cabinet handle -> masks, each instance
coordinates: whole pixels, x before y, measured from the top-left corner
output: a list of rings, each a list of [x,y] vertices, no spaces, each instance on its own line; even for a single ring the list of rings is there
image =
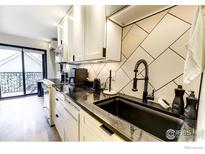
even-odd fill
[[[56,97],[56,101],[59,101],[58,97],[57,99]]]
[[[75,55],[73,55],[73,61],[75,61]]]
[[[57,113],[56,115],[57,119],[59,116]]]
[[[106,57],[106,48],[103,48],[102,51],[102,57]]]
[[[110,136],[114,134],[114,132],[108,128],[108,127],[103,124],[99,127],[103,130],[105,131],[103,132],[106,132],[109,136],[110,134]]]

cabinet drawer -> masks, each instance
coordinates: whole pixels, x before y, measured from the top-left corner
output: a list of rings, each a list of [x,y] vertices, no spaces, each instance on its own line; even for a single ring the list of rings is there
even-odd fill
[[[64,96],[61,92],[57,91],[56,92],[56,98],[57,98],[62,101],[64,101],[65,97]]]
[[[81,126],[83,130],[82,131],[83,134],[82,135],[81,139],[85,141],[87,141],[91,140],[96,139],[96,141],[100,141],[98,140],[105,141],[123,141],[123,139],[118,136],[107,127],[103,124],[98,121],[87,113],[83,111],[81,111],[82,115],[82,126]],[[89,130],[91,131],[86,131]]]
[[[63,122],[64,124],[63,118],[56,109],[55,111],[55,125],[58,132],[61,138],[61,140],[64,140],[64,129]]]
[[[77,106],[72,105],[74,104],[72,103],[68,100],[66,100],[64,106],[65,113],[66,111],[68,115],[69,113],[72,117],[73,116],[74,119],[78,120],[79,114],[79,109],[75,107]]]
[[[58,112],[62,117],[63,115],[64,109],[63,102],[57,98],[56,97],[56,101],[54,102],[56,102],[56,106],[55,107]]]
[[[79,141],[79,120],[75,118],[74,117],[69,111],[65,110],[64,119],[64,133],[65,133],[64,135],[65,141]]]

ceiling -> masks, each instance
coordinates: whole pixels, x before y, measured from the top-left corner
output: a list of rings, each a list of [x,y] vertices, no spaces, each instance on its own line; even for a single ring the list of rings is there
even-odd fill
[[[37,6],[23,6],[17,5],[19,6],[9,5],[11,6],[3,5],[5,6],[0,6],[0,32],[14,35],[26,37],[41,40],[48,41],[52,39],[50,38],[56,38],[57,36],[57,32],[56,25],[65,14],[70,7],[69,5],[43,6],[35,5]]]

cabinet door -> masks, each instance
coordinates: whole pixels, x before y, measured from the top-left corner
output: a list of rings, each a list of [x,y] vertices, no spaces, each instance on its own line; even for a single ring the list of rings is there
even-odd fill
[[[68,14],[68,59],[69,63],[71,61],[73,61],[73,57],[74,51],[73,46],[74,48],[73,43],[73,18],[74,20],[73,15],[73,8],[71,8],[70,12]]]
[[[88,60],[95,59],[99,59],[103,58],[103,51],[105,39],[106,25],[105,6],[103,5],[92,5],[88,6],[85,6],[85,59]]]
[[[64,105],[64,130],[65,134],[64,135],[65,141],[79,141],[80,126],[79,121],[80,115],[78,107],[76,107],[72,101],[68,98],[67,97]]]
[[[73,6],[73,54],[75,61],[80,61],[84,59],[84,6],[80,6],[77,5]]]
[[[114,133],[110,132],[110,129],[109,132],[107,127],[106,127],[101,123],[85,112],[81,110],[80,114],[81,120],[80,137],[81,141],[124,141],[119,136]]]
[[[59,134],[62,141],[64,140],[64,128],[63,124],[64,124],[63,118],[60,113],[56,110],[55,111],[55,119],[54,117],[55,126]]]
[[[109,20],[107,20],[107,30],[106,47],[106,60],[120,61],[121,59],[121,48],[122,32],[122,28],[118,25]]]
[[[63,52],[62,50],[63,54],[62,61],[66,62],[67,60],[68,62],[68,15],[66,15],[63,20],[63,24],[62,39],[62,44]]]
[[[65,141],[79,141],[79,120],[75,118],[72,114],[73,113],[68,112],[70,111],[65,108],[64,125],[65,123],[64,128],[65,135],[64,137]]]
[[[91,129],[86,126],[84,126],[82,132],[82,136],[81,141],[103,141],[103,139],[98,136],[98,134]]]

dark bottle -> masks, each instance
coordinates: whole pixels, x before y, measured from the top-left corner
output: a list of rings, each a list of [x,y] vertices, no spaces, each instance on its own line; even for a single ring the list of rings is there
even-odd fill
[[[197,113],[196,106],[198,102],[198,98],[197,100],[194,93],[194,91],[190,91],[192,92],[190,93],[189,97],[186,97],[186,104],[187,102],[185,109],[184,115],[185,117],[185,121],[187,121],[189,126],[193,127],[195,126],[195,122],[197,118]]]
[[[185,92],[185,91],[186,90],[182,89],[182,85],[178,85],[178,88],[175,89],[175,97],[172,104],[172,112],[177,114],[179,115],[183,115],[184,113],[184,103],[183,96]]]

